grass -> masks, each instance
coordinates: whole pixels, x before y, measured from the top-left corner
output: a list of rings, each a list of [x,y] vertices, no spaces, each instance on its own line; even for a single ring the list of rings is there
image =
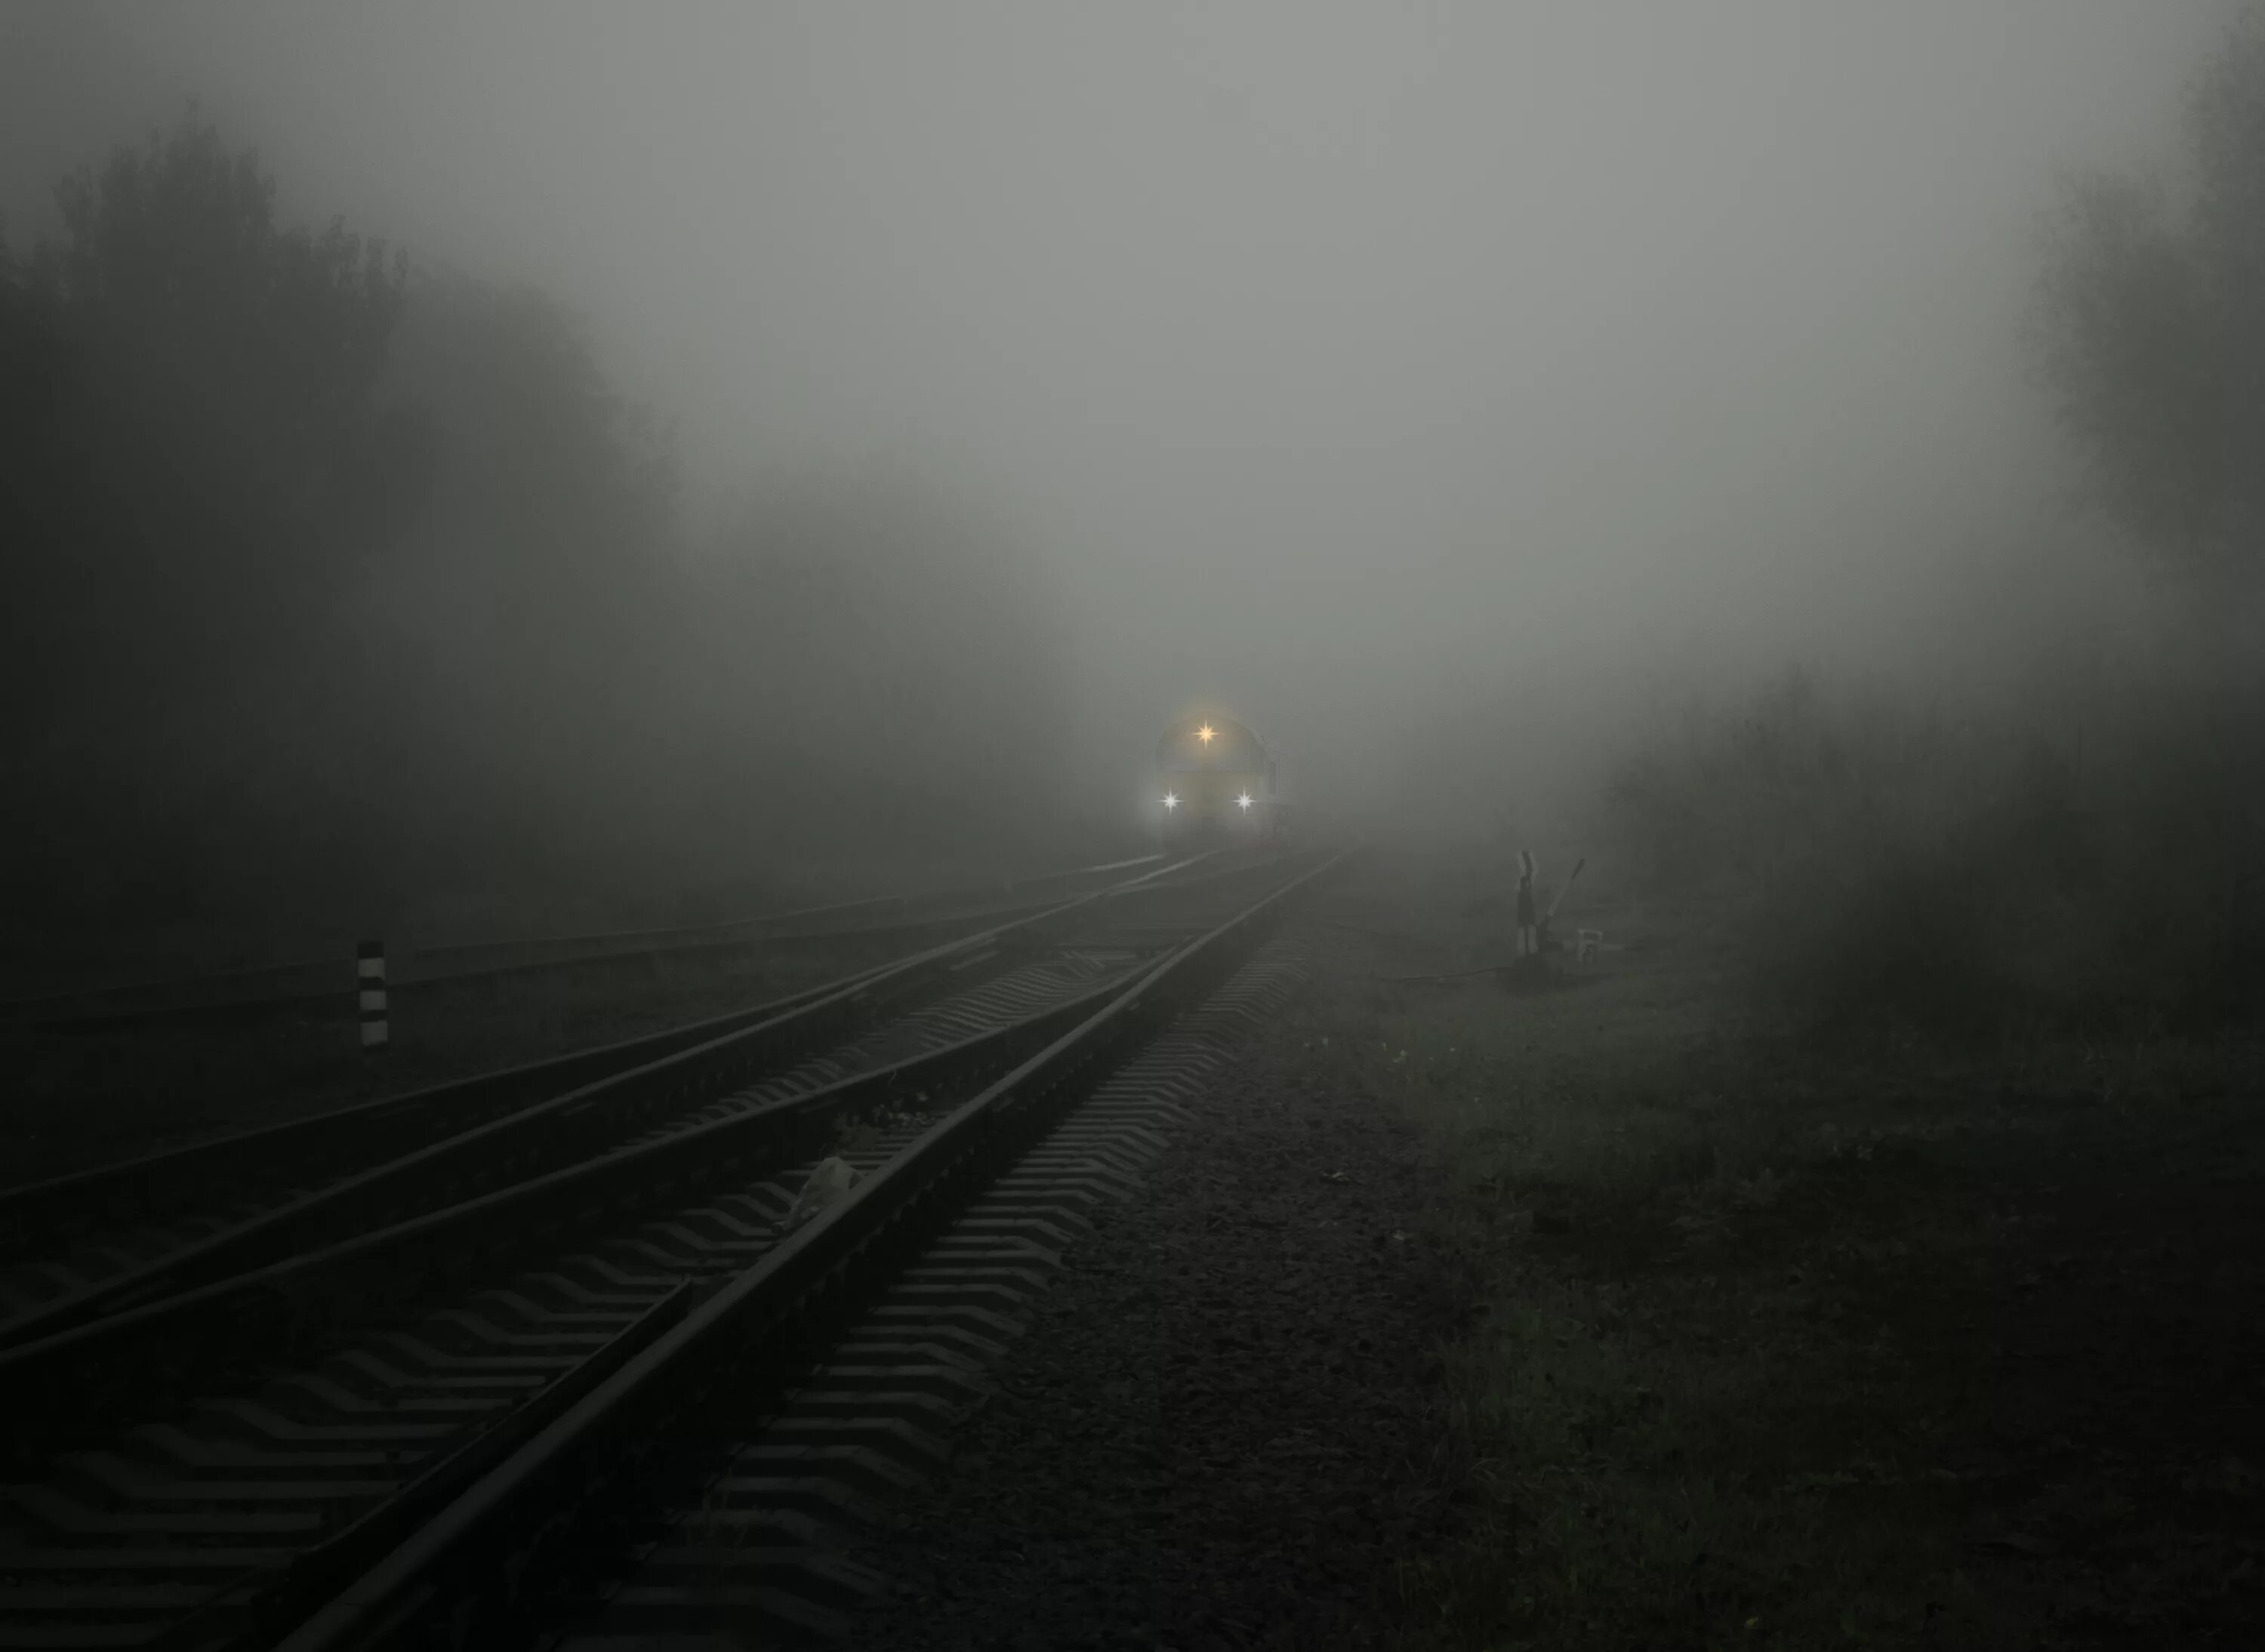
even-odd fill
[[[2265,678],[2248,662],[2130,666],[2069,688],[2063,699],[2087,708],[1953,719],[1883,697],[1827,691],[1796,673],[1718,716],[1699,716],[1632,750],[1613,772],[1602,825],[1623,862],[1651,890],[1723,902],[1749,998],[1803,1030],[1840,1036],[1890,1024],[1940,1040],[2096,1027],[2203,1029],[2241,1019],[2265,988],[2265,891],[2250,846],[2265,835]]]
[[[1478,881],[1383,865],[1335,898],[1336,967],[1273,1039],[1285,1068],[1403,1111],[1435,1146],[1449,1190],[1426,1234],[1470,1295],[1469,1330],[1447,1353],[1446,1432],[1465,1534],[1402,1568],[1407,1652],[1509,1648],[2232,1646],[2265,1600],[2265,1511],[2253,1492],[2265,1444],[2254,1402],[2265,1357],[2243,1305],[2265,1282],[2265,1136],[2254,1114],[2260,1047],[2245,1036],[2025,1037],[1981,1046],[1915,1040],[1846,1049],[1785,1037],[1744,1015],[1743,959],[1716,928],[1596,888],[1578,920],[1628,941],[1577,990],[1512,997],[1489,976],[1419,986],[1373,978],[1457,967],[1489,942],[1469,910]]]

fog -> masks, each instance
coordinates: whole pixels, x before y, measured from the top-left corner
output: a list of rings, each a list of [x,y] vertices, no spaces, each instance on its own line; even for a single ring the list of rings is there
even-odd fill
[[[1664,697],[1737,686],[1795,659],[1977,693],[2021,670],[2024,651],[2126,609],[2143,587],[2067,501],[2071,479],[2021,364],[2019,324],[2036,275],[2035,223],[2066,168],[2173,162],[2181,90],[2233,8],[2163,0],[1713,0],[1705,6],[1533,4],[672,4],[27,3],[0,22],[6,226],[18,244],[52,227],[55,177],[199,100],[232,143],[257,144],[292,219],[385,237],[424,267],[543,288],[582,318],[606,375],[675,426],[687,536],[715,557],[750,497],[813,477],[913,475],[966,500],[1021,556],[1067,668],[1062,745],[1017,760],[1061,775],[1089,817],[1140,802],[1154,732],[1188,703],[1225,704],[1274,739],[1307,795],[1359,812],[1409,795],[1478,813],[1544,784],[1571,789],[1584,756]]]

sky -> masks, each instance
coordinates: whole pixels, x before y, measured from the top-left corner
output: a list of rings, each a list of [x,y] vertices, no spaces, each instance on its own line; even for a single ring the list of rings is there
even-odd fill
[[[2065,168],[2175,163],[2181,90],[2228,12],[2224,0],[823,0],[599,4],[594,0],[188,0],[11,2],[0,17],[7,222],[28,224],[61,162],[171,115],[190,91],[236,135],[260,143],[290,203],[484,276],[537,280],[586,316],[618,380],[680,420],[684,458],[703,501],[803,466],[910,457],[994,499],[1052,566],[1109,734],[1158,725],[1190,694],[1221,700],[1294,745],[1377,741],[1484,695],[1799,657],[1875,666],[1974,651],[1974,615],[2036,595],[2020,571],[1971,569],[2062,533],[2064,484],[2017,349],[2036,221]]]

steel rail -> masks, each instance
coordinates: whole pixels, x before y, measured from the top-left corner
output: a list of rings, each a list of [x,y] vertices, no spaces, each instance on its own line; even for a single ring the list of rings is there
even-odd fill
[[[1124,1044],[1210,989],[1234,957],[1301,891],[1351,858],[1350,850],[1303,874],[1175,954],[941,1121],[806,1226],[784,1239],[469,1488],[442,1512],[310,1614],[279,1643],[280,1652],[364,1652],[411,1636],[419,1619],[449,1619],[463,1644],[504,1647],[525,1635],[518,1612],[585,1549],[592,1526],[618,1533],[683,1469],[671,1456],[700,1439],[725,1440],[814,1357],[830,1330],[888,1282],[899,1255],[943,1225],[950,1214],[1035,1143]],[[278,1619],[269,1614],[254,1634],[226,1641],[230,1649],[269,1643]],[[294,1612],[313,1580],[304,1572],[273,1604]]]
[[[521,940],[443,943],[406,949],[392,986],[395,994],[643,959],[820,940],[885,939],[951,921],[951,910],[1153,863],[1166,857],[1158,855],[913,895],[885,896],[758,915],[719,923]],[[59,1029],[99,1029],[152,1021],[219,1020],[270,1015],[353,1000],[352,958],[311,960],[53,993],[0,1002],[0,1023]],[[443,971],[419,970],[426,959],[488,960]],[[828,921],[892,914],[893,921],[830,928]],[[339,986],[308,984],[331,976],[341,979]],[[137,1002],[187,996],[188,1001]],[[211,993],[237,988],[231,996],[214,998]]]
[[[621,979],[627,971],[653,975],[666,967],[724,963],[735,957],[789,952],[930,944],[966,932],[972,925],[1002,921],[1045,911],[1053,902],[1042,899],[1002,904],[943,907],[937,914],[852,927],[775,933],[761,930],[732,938],[693,940],[640,950],[623,949],[423,975],[395,973],[389,981],[389,999],[397,1016],[419,1014],[419,1005],[504,986],[526,986],[550,979],[589,983]],[[347,986],[266,998],[157,1007],[35,1022],[33,1030],[52,1038],[163,1025],[220,1025],[328,1014],[353,1007],[359,989]]]
[[[455,1190],[484,1161],[499,1175],[521,1176],[596,1146],[608,1136],[696,1091],[747,1083],[765,1069],[801,1055],[943,979],[983,952],[1034,942],[1102,901],[1140,891],[1210,857],[1180,861],[776,1003],[649,1037],[298,1120],[40,1184],[0,1197],[0,1232],[20,1249],[43,1217],[129,1203],[142,1213],[208,1193],[210,1178],[276,1174],[312,1152],[378,1161],[124,1271],[51,1299],[0,1327],[0,1346],[25,1343],[215,1278],[248,1270],[308,1243],[322,1244],[436,1201],[430,1190]]]
[[[561,1235],[724,1176],[742,1176],[826,1140],[825,1131],[841,1120],[994,1073],[1124,991],[1121,981],[1104,985],[1025,1018],[905,1060],[849,1075],[821,1088],[518,1181],[507,1186],[170,1295],[0,1351],[0,1409],[19,1430],[11,1445],[44,1456],[103,1435],[151,1384],[177,1388],[239,1363],[267,1363],[338,1335],[340,1324],[431,1293],[438,1282],[470,1268],[492,1265],[499,1245],[554,1244]],[[662,1061],[628,1077],[666,1085],[672,1063]]]
[[[508,1252],[541,1249],[541,1266],[557,1267],[561,1247],[586,1247],[592,1226],[622,1227],[714,1197],[717,1183],[737,1185],[823,1145],[827,1126],[903,1101],[914,1085],[929,1093],[986,1081],[1075,1025],[1090,1024],[1125,1002],[1115,985],[893,1068],[854,1075],[827,1088],[596,1161],[304,1257],[0,1357],[0,1405],[21,1429],[18,1443],[51,1457],[83,1443],[95,1427],[116,1438],[126,1407],[146,1406],[148,1383],[208,1378],[223,1370],[294,1362],[327,1343],[338,1359],[341,1323],[360,1320],[364,1337],[421,1298],[429,1316],[435,1292],[470,1274],[512,1266]],[[255,1615],[272,1623],[280,1606],[330,1590],[471,1484],[605,1373],[586,1365],[571,1374],[572,1389],[545,1388],[539,1406],[509,1413],[503,1432],[459,1443],[345,1532],[223,1590],[205,1622],[241,1623],[246,1599],[266,1603]],[[82,1615],[96,1599],[142,1600],[122,1610],[147,1612],[151,1599],[209,1594],[183,1583],[112,1590],[98,1580],[154,1565],[179,1578],[179,1560],[108,1559],[83,1536],[76,1550],[21,1558],[39,1571],[60,1562],[96,1586],[47,1584],[0,1597],[0,1611],[39,1612],[47,1596],[75,1601]],[[615,1336],[600,1356],[615,1364],[637,1352],[634,1343],[666,1328],[649,1315],[630,1343]],[[152,1642],[119,1626],[140,1644],[200,1645],[192,1621]],[[225,1508],[238,1494],[218,1486],[209,1496]],[[281,1486],[243,1488],[252,1498],[280,1495]]]
[[[0,1352],[0,1413],[10,1416],[18,1468],[26,1449],[42,1459],[106,1437],[142,1412],[147,1390],[223,1379],[229,1371],[316,1356],[362,1324],[433,1296],[469,1272],[499,1266],[506,1251],[572,1244],[591,1226],[631,1222],[638,1212],[725,1177],[743,1180],[822,1145],[841,1119],[996,1071],[1109,998],[1115,983],[1019,1022],[894,1066],[847,1077],[819,1090],[579,1163]]]
[[[865,981],[890,966],[885,963],[744,1009],[644,1035],[247,1130],[234,1132],[0,1190],[0,1258],[18,1255],[35,1235],[66,1234],[95,1219],[163,1219],[183,1193],[208,1197],[213,1177],[238,1175],[315,1139],[429,1136],[433,1120],[484,1117],[491,1108],[513,1109],[778,1016]]]
[[[280,1483],[237,1487],[215,1482],[185,1457],[149,1491],[111,1480],[93,1496],[129,1499],[124,1515],[66,1510],[108,1472],[149,1475],[129,1461],[161,1434],[183,1440],[171,1418],[208,1409],[187,1402],[218,1379],[265,1383],[259,1372],[330,1371],[358,1345],[382,1345],[386,1326],[456,1319],[496,1292],[476,1290],[628,1242],[627,1262],[639,1231],[674,1231],[700,1209],[827,1148],[841,1122],[899,1110],[919,1095],[968,1095],[1119,998],[1121,981],[919,1058],[560,1172],[347,1242],[0,1356],[0,1409],[11,1419],[11,1467],[57,1476],[50,1488],[30,1488],[18,1541],[51,1529],[63,1547],[16,1553],[18,1590],[0,1590],[0,1609],[24,1645],[69,1629],[67,1622],[37,1622],[50,1602],[90,1629],[97,1613],[111,1619],[106,1634],[146,1644],[201,1645],[195,1638],[143,1641],[173,1600],[204,1598],[234,1555],[223,1547],[184,1570],[195,1551],[131,1549],[136,1523],[172,1509],[213,1508],[217,1531],[250,1531],[244,1510],[276,1510],[323,1461],[293,1471],[273,1447],[235,1455],[233,1479],[280,1476]],[[300,1600],[335,1587],[419,1523],[411,1515],[456,1496],[570,1396],[545,1386],[543,1415],[506,1411],[508,1438],[468,1440],[462,1430],[359,1523],[295,1557],[285,1553],[222,1592],[216,1620],[233,1623],[244,1596]],[[379,1488],[348,1486],[313,1494],[332,1499]],[[579,1366],[570,1379],[586,1388],[598,1372]],[[301,1436],[334,1437],[339,1430],[320,1423]],[[604,1358],[630,1351],[616,1336]],[[69,1453],[108,1444],[89,1459]],[[318,1530],[310,1514],[295,1529]]]
[[[1154,854],[1118,861],[984,884],[971,884],[922,894],[873,897],[764,914],[717,924],[675,927],[509,942],[454,942],[414,948],[418,958],[466,957],[490,952],[579,948],[597,949],[618,948],[635,952],[678,942],[691,942],[733,930],[777,928],[880,913],[899,912],[1030,891],[1058,884],[1152,865],[1167,857]],[[592,954],[601,957],[609,955],[601,949]]]

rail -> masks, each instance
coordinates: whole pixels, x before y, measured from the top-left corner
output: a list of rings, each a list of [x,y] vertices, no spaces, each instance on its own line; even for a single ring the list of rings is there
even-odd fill
[[[1154,864],[1166,856],[1153,855],[1023,877],[958,886],[921,894],[876,897],[710,924],[507,941],[440,943],[407,949],[397,961],[388,988],[396,999],[437,988],[586,968],[594,964],[826,940],[886,941],[950,919],[955,910],[1002,899],[1031,895],[1055,885]],[[21,1027],[97,1030],[139,1022],[250,1018],[350,1004],[355,996],[354,959],[342,950],[339,957],[41,994],[0,1002],[0,1023]]]
[[[638,1039],[288,1122],[18,1189],[0,1197],[0,1255],[102,1217],[151,1219],[208,1196],[213,1178],[273,1180],[312,1153],[358,1155],[366,1168],[10,1321],[4,1332],[10,1344],[33,1342],[215,1278],[261,1266],[314,1235],[333,1238],[408,1208],[429,1207],[438,1195],[487,1166],[502,1175],[601,1148],[629,1117],[702,1090],[732,1086],[812,1048],[888,1002],[941,979],[975,956],[1035,940],[1101,901],[1147,888],[1211,856],[1166,864],[1009,921],[774,1003]]]
[[[344,1325],[431,1294],[443,1280],[492,1262],[498,1249],[542,1242],[702,1185],[778,1165],[783,1157],[822,1146],[839,1122],[882,1106],[1003,1072],[1035,1047],[1058,1047],[1063,1033],[1118,1016],[1166,974],[1152,967],[1130,987],[1107,985],[1017,1022],[892,1065],[859,1073],[802,1095],[518,1181],[508,1186],[1,1350],[0,1408],[17,1430],[6,1457],[47,1457],[100,1439],[153,1388],[175,1391],[244,1365],[264,1368],[331,1343]],[[720,1052],[712,1047],[644,1066],[596,1088],[666,1094]],[[1272,896],[1173,957],[1213,943],[1272,903]],[[1285,886],[1303,887],[1334,861]]]
[[[732,1437],[716,1414],[726,1403],[743,1416],[784,1385],[852,1307],[886,1284],[899,1255],[942,1226],[955,1207],[1032,1145],[1082,1088],[1082,1081],[1127,1041],[1210,988],[1234,957],[1299,893],[1351,858],[1338,854],[1176,952],[943,1120],[827,1211],[690,1311],[522,1446],[486,1471],[449,1506],[311,1612],[280,1644],[282,1652],[353,1652],[390,1643],[420,1617],[447,1607],[476,1643],[524,1600],[543,1598],[542,1583],[582,1546],[574,1540],[586,1518],[618,1529],[645,1504],[673,1468],[665,1452],[693,1437]],[[315,1579],[302,1570],[288,1616],[295,1616]]]

